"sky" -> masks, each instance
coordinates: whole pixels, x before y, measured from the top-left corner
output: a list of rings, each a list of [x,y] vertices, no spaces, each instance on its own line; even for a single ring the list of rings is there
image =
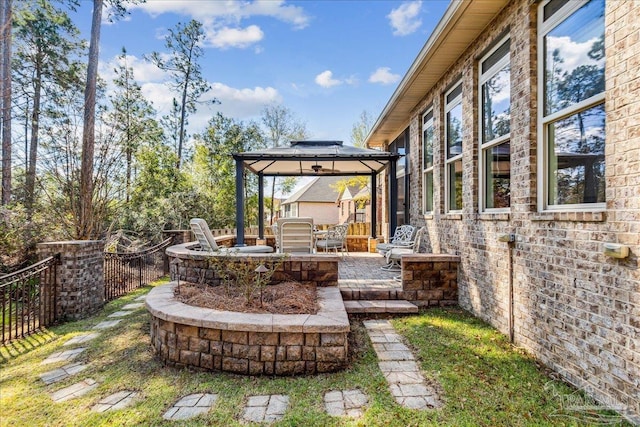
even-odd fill
[[[203,99],[216,97],[221,103],[203,108],[189,118],[189,134],[199,133],[204,130],[209,119],[217,112],[244,122],[258,121],[265,106],[276,104],[288,108],[298,121],[305,123],[311,139],[340,140],[351,144],[351,130],[365,110],[375,121],[450,3],[442,0],[408,1],[363,0],[283,1],[274,0],[262,1],[148,0],[143,4],[129,6],[130,15],[111,24],[105,19],[101,28],[100,75],[108,81],[113,77],[113,71],[123,47],[127,49],[127,61],[147,98],[152,101],[160,116],[167,113],[174,96],[166,85],[168,76],[143,58],[152,52],[167,52],[164,43],[167,30],[192,19],[200,21],[205,30],[204,54],[200,61],[203,76],[213,88]],[[84,37],[89,38],[93,1],[81,0],[81,6],[72,18]]]

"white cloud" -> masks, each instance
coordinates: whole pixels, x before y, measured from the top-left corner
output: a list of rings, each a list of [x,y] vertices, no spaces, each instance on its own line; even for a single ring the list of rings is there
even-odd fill
[[[413,33],[421,26],[422,22],[419,16],[422,6],[422,1],[411,1],[413,2],[404,3],[397,8],[392,10],[387,16],[394,31],[393,32],[394,35],[403,36]]]
[[[173,13],[186,16],[200,21],[207,37],[206,43],[211,46],[224,49],[229,48],[245,48],[262,40],[264,36],[263,31],[256,24],[243,28],[238,25],[242,20],[256,16],[267,16],[291,24],[294,29],[303,29],[309,24],[309,18],[301,7],[288,5],[283,1],[259,0],[251,2],[229,1],[205,1],[185,0],[173,1],[150,1],[130,6],[130,10],[136,9],[141,10],[154,17],[166,13]]]
[[[401,77],[399,74],[392,74],[389,67],[380,67],[373,72],[369,78],[369,83],[378,83],[386,85],[395,83],[399,81]]]
[[[228,22],[238,22],[243,19],[255,16],[268,16],[291,24],[297,29],[305,28],[309,22],[309,18],[300,6],[287,5],[284,0],[259,0],[251,2],[245,1],[213,1],[191,0],[168,0],[164,1],[150,1],[130,6],[129,10],[139,9],[154,17],[166,13],[175,13],[191,17],[202,22],[214,20],[224,20]]]
[[[250,26],[242,29],[225,27],[215,30],[207,29],[207,42],[211,44],[214,47],[224,49],[232,47],[239,48],[245,48],[264,39],[264,34],[260,27],[251,24]]]
[[[315,83],[323,87],[328,88],[342,84],[342,81],[333,78],[333,74],[331,70],[326,70],[319,74],[315,78]]]

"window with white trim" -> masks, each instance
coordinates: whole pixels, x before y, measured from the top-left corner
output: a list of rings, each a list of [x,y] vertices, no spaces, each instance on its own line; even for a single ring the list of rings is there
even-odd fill
[[[539,202],[542,210],[593,209],[603,209],[605,205],[605,64],[604,41],[605,23],[605,0],[576,1],[560,0],[551,0],[542,3],[539,9],[539,70],[539,127],[538,131],[540,160]]]
[[[510,205],[510,63],[509,55],[510,49],[510,39],[504,38],[480,60],[479,97],[480,124],[479,128],[480,154],[479,160],[480,164],[479,171],[480,211],[507,210]]]
[[[462,104],[462,84],[461,82],[445,93],[445,116],[446,120],[445,133],[445,208],[446,212],[458,212],[462,210],[462,145],[463,127]]]
[[[422,185],[423,191],[423,214],[431,214],[434,210],[434,133],[433,110],[431,109],[422,116],[422,159],[423,181]]]

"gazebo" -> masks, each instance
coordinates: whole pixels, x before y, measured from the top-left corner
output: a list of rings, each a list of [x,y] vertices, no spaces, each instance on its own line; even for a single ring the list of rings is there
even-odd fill
[[[246,169],[258,175],[259,238],[264,239],[264,177],[275,176],[317,176],[321,175],[342,176],[357,176],[370,175],[372,191],[371,216],[371,237],[375,239],[377,216],[376,204],[377,195],[375,190],[378,174],[389,166],[389,196],[390,229],[395,230],[397,205],[396,163],[400,155],[393,153],[344,145],[341,141],[291,141],[289,147],[278,147],[233,154],[236,164],[236,205],[237,245],[244,245],[244,173]]]

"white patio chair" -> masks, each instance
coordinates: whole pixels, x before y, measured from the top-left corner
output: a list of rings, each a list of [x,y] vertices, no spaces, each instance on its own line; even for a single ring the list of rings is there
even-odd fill
[[[425,237],[426,231],[426,227],[421,227],[417,232],[412,247],[394,247],[389,249],[386,254],[387,266],[381,268],[386,271],[393,272],[397,272],[401,271],[401,260],[403,255],[419,253],[423,238]]]
[[[190,222],[191,229],[199,243],[202,250],[210,252],[227,252],[250,253],[269,253],[273,252],[273,248],[265,245],[260,245],[239,247],[229,248],[219,247],[205,220],[200,218],[192,218]]]
[[[285,253],[313,253],[314,246],[313,225],[313,218],[295,217],[297,218],[280,218],[277,222],[279,236],[280,252]]]

